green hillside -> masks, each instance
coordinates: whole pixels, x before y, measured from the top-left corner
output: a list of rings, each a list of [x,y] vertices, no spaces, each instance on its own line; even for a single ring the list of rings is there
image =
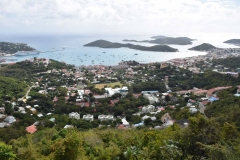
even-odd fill
[[[189,50],[200,51],[208,51],[216,48],[216,47],[212,45],[207,43],[203,43],[203,44],[190,48]]]
[[[27,46],[27,44],[22,43],[18,43],[4,42],[0,42],[0,53],[13,54],[17,52],[18,51],[30,51],[35,50],[35,49],[29,46]]]
[[[191,39],[187,37],[175,37],[177,38],[172,37],[158,36],[154,36],[150,38],[152,38],[155,40],[144,40],[140,41],[136,40],[128,40],[126,39],[122,41],[131,42],[144,42],[158,44],[173,45],[188,45],[192,44],[193,39]]]
[[[114,43],[104,40],[96,40],[96,41],[86,44],[83,46],[92,47],[109,48],[119,48],[123,47],[137,50],[145,51],[149,51],[164,52],[177,52],[178,50],[174,48],[170,47],[166,45],[157,45],[148,47],[144,46],[130,44],[128,43],[129,44]]]
[[[207,119],[200,115],[198,115],[189,119],[191,124],[186,128],[181,128],[176,124],[163,130],[135,129],[130,130],[108,129],[97,129],[86,131],[78,131],[75,129],[63,129],[59,130],[53,129],[45,129],[37,132],[32,135],[28,135],[12,141],[9,143],[13,147],[7,152],[14,154],[19,160],[32,159],[56,159],[60,160],[95,159],[100,159],[104,160],[117,159],[125,160],[134,159],[164,159],[168,160],[191,159],[219,159],[223,160],[238,159],[240,158],[240,152],[238,148],[240,147],[239,138],[240,138],[235,126],[230,123],[225,123],[219,124],[213,119]]]
[[[226,43],[238,45],[240,44],[240,39],[231,39],[226,41],[222,42],[225,43]]]
[[[8,97],[14,97],[12,96],[20,97],[24,95],[25,93],[26,88],[27,90],[28,85],[26,83],[13,78],[9,78],[0,76],[0,96],[1,98]]]

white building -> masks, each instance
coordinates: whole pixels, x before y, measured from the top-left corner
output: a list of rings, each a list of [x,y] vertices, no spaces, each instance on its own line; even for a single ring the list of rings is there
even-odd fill
[[[99,114],[98,119],[102,121],[106,121],[110,120],[113,121],[114,119],[113,115],[100,115]]]
[[[77,98],[82,100],[83,99],[84,91],[85,90],[77,90],[78,92],[79,98]]]
[[[30,108],[32,109],[28,109],[34,114],[38,111],[34,108]]]
[[[87,114],[88,115],[84,115],[82,119],[84,120],[93,121],[94,119],[93,115]]]
[[[195,107],[191,107],[190,109],[189,107],[189,112],[192,113],[197,113],[198,111]]]
[[[159,102],[159,99],[153,95],[146,93],[144,93],[143,96],[144,98],[148,99],[148,100],[150,104],[157,103]]]
[[[138,112],[131,115],[135,116],[140,116],[141,114],[141,112]]]
[[[126,118],[124,118],[121,120],[123,125],[125,126],[129,126],[129,122],[127,122]]]
[[[36,115],[39,117],[43,117],[43,114],[39,113],[41,114]]]
[[[18,112],[19,112],[23,114],[27,113],[26,112],[24,107],[18,107]]]
[[[0,113],[4,113],[5,112],[5,108],[4,107],[0,107]]]
[[[81,100],[83,99],[78,99],[80,98],[76,99],[76,103],[83,101]]]
[[[148,113],[156,111],[155,110],[155,106],[151,105],[146,106],[142,107],[142,113]]]
[[[0,128],[3,128],[8,125],[7,124],[6,122],[2,122],[1,124],[0,122]]]
[[[151,117],[146,115],[142,117],[141,119],[143,122],[146,118],[147,119]]]
[[[108,94],[109,97],[110,95],[110,97],[116,93],[124,94],[124,95],[128,93],[128,88],[124,86],[125,87],[119,88],[113,88],[115,89],[111,88],[105,88],[105,89]]]
[[[26,108],[29,109],[32,107],[29,105],[27,105]]]
[[[151,117],[146,115],[142,117],[141,120],[144,121],[144,120],[149,118],[153,121],[157,120],[156,119],[156,117],[155,116]]]
[[[43,94],[48,94],[47,90],[39,90],[38,93]]]
[[[74,128],[74,126],[72,125],[65,125],[64,127],[65,129],[70,128]]]
[[[69,114],[69,118],[80,119],[80,114],[77,113],[77,112],[73,112]]]
[[[5,118],[4,121],[11,124],[12,122],[13,124],[16,120],[15,117],[11,116],[9,116]]]
[[[0,113],[0,119],[2,119],[6,117],[5,115]]]

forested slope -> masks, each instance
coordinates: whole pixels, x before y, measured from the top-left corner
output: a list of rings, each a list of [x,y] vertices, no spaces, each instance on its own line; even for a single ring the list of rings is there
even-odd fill
[[[200,115],[196,115],[198,116],[190,118],[190,126],[181,130],[177,124],[160,131],[146,129],[136,130],[127,130],[105,129],[101,130],[97,129],[81,132],[74,129],[63,129],[59,131],[52,129],[46,129],[31,135],[14,140],[9,143],[13,148],[8,152],[15,153],[19,160],[24,159],[67,159],[71,160],[80,159],[129,159],[165,159],[169,160],[190,159],[219,159],[223,160],[228,159],[240,159],[240,154],[239,149],[240,145],[239,140],[239,134],[233,124],[227,123],[220,124],[211,119],[207,119]]]

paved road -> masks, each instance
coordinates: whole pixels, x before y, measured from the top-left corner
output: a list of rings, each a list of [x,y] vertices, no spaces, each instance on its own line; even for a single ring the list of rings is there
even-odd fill
[[[27,97],[29,93],[33,86],[31,86],[28,90],[26,94],[25,93],[25,97]]]
[[[28,95],[33,86],[29,87],[31,86],[28,86],[29,88],[26,93],[22,98],[18,98],[23,100],[25,96],[25,99]]]
[[[206,114],[205,116],[205,111],[204,113],[206,107],[200,102],[199,103],[200,113],[204,114],[204,116],[207,118]]]

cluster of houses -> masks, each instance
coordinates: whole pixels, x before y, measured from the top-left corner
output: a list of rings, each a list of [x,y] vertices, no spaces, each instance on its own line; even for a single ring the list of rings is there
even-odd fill
[[[170,65],[171,65],[182,68],[187,69],[193,72],[194,73],[201,73],[204,71],[201,69],[206,68],[212,68],[212,60],[215,59],[222,59],[230,57],[239,57],[240,55],[240,49],[238,48],[226,48],[224,49],[215,49],[208,51],[208,53],[204,55],[200,55],[191,57],[181,58],[172,59],[164,62],[161,62],[160,68],[164,68],[169,66]],[[215,69],[212,71],[216,71],[223,74],[227,74],[231,75],[235,77],[238,77],[238,73],[240,73],[240,68],[236,68],[235,71],[236,72],[230,72],[228,71],[229,69],[220,65],[216,66],[215,65]],[[201,68],[196,67],[196,63],[201,62],[199,61],[203,61],[204,63]]]
[[[5,117],[5,115],[1,114],[0,113],[0,118],[4,118],[3,122],[0,123],[0,128],[2,128],[6,126],[8,126],[15,122],[16,122],[16,118],[12,116],[9,116]]]
[[[99,115],[98,118],[98,120],[103,121],[114,121],[115,119],[113,115]],[[85,120],[89,121],[93,121],[94,120],[94,116],[93,115],[87,114],[88,115],[83,115],[82,119]],[[78,119],[80,119],[80,114],[76,112],[73,112],[69,114],[69,118]]]
[[[165,100],[168,95],[170,98],[171,102],[175,102],[179,99],[173,96],[169,93],[163,93],[161,94],[157,91],[142,91],[141,93],[144,98],[148,99],[150,105],[139,107],[139,112],[132,114],[138,116],[144,115],[141,118],[141,122],[132,126],[136,127],[143,126],[146,119],[151,119],[153,122],[157,119],[155,115],[159,113],[163,110],[165,110],[164,107],[156,107],[152,104],[157,103]],[[72,78],[74,80],[86,80],[87,78],[85,74],[82,70],[86,70],[91,73],[94,73],[94,82],[97,82],[99,78],[114,79],[115,74],[111,68],[106,67],[102,65],[97,65],[93,66],[84,66],[78,67],[75,71],[64,69],[59,70],[55,69],[45,72],[47,74],[51,74],[49,73],[60,75],[64,77]],[[196,88],[190,90],[174,92],[179,96],[187,96],[187,93],[192,93],[199,96],[207,94],[206,99],[202,99],[201,104],[205,106],[208,102],[212,102],[218,100],[218,99],[214,93],[220,90],[230,88],[230,86],[225,87],[219,87],[208,90],[204,90]],[[170,65],[174,65],[180,67],[186,68],[193,72],[197,73],[201,72],[200,68],[195,67],[195,62],[202,60],[203,56],[197,56],[199,57],[194,57],[182,59],[175,59],[162,63],[159,67],[164,68]],[[64,100],[67,100],[77,94],[75,101],[77,105],[81,104],[87,107],[89,106],[89,102],[84,102],[84,95],[88,95],[91,91],[90,90],[78,89],[78,84],[70,86],[66,85],[60,87],[65,87],[67,90],[67,94]],[[96,99],[101,98],[106,98],[118,93],[125,96],[128,92],[128,87],[125,86],[121,88],[105,88],[106,94],[102,95],[93,95]],[[36,105],[32,106],[26,104],[26,107],[18,107],[18,112],[25,114],[25,113],[30,112],[31,114],[35,114],[39,117],[44,116],[40,113],[37,114],[36,108],[40,106]],[[0,115],[0,119],[4,119],[2,123],[0,123],[0,127],[3,127],[9,124],[16,122],[16,120],[13,116],[9,116],[5,117],[2,113],[4,113],[4,107],[0,107]],[[69,118],[86,120],[89,121],[94,121],[94,116],[90,114],[83,115],[81,119],[80,114],[76,112],[69,113]],[[190,99],[185,107],[188,107],[190,113],[195,113],[199,111],[198,103],[195,101]],[[168,113],[167,113],[162,116],[161,120],[164,127],[171,125],[175,122]],[[128,65],[122,63],[120,67],[126,67],[126,73],[124,76],[132,77],[142,71],[135,71]],[[98,115],[98,120],[103,121],[114,121],[115,119],[113,115]],[[45,85],[42,90],[37,91],[42,94],[48,94],[50,90],[55,90],[55,87],[48,87]],[[118,128],[126,128],[130,126],[126,119],[127,118],[121,118],[122,123]],[[42,63],[47,65],[51,62],[46,59],[37,59],[30,61],[36,63]],[[34,133],[36,130],[36,126],[34,125],[28,127],[29,133]],[[43,78],[42,75],[39,79],[39,82],[35,82],[35,86],[38,87]],[[204,60],[210,57],[209,56],[213,57],[213,53],[204,56]],[[235,95],[236,96],[240,96],[240,87]],[[58,96],[54,97],[53,102],[58,102]],[[168,82],[168,76],[165,76],[165,81]],[[68,125],[64,127],[69,128],[74,126]],[[54,122],[55,118],[51,118],[50,121]],[[149,76],[146,74],[141,78],[147,77]],[[150,66],[154,69],[155,66]]]

